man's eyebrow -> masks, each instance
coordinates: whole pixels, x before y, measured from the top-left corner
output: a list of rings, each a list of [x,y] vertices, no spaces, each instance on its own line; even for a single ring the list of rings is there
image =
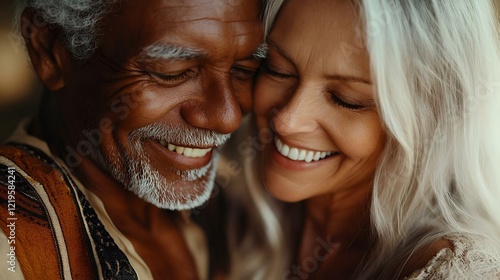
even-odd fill
[[[259,61],[264,59],[267,58],[268,52],[268,44],[265,42],[258,46],[256,50],[252,55],[253,58],[259,60]]]
[[[161,43],[156,43],[149,46],[145,47],[139,55],[139,59],[151,59],[174,60],[188,60],[198,58],[204,56],[204,52],[191,47],[184,46],[172,45]]]

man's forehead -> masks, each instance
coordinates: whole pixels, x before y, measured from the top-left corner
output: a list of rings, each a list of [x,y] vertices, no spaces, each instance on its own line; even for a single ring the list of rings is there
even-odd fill
[[[166,36],[181,36],[184,34],[204,33],[208,36],[212,35],[217,36],[221,34],[228,34],[232,33],[236,36],[244,36],[249,33],[255,34],[256,30],[261,29],[260,20],[260,0],[216,0],[212,1],[202,0],[158,0],[136,1],[129,0],[125,3],[120,12],[116,17],[112,17],[109,23],[111,32],[125,35],[129,35],[142,37],[151,33],[156,35],[163,34]]]
[[[185,60],[197,57],[208,57],[221,58],[230,56],[242,58],[253,52],[262,39],[262,28],[260,22],[260,0],[217,0],[213,1],[201,0],[154,0],[140,1],[124,0],[120,13],[115,15],[108,23],[108,32],[104,39],[103,49],[106,54],[114,53],[118,60],[127,60],[131,57],[135,57],[159,59],[181,59]],[[234,12],[226,13],[226,9]]]
[[[171,22],[183,22],[193,20],[208,19],[228,21],[246,21],[260,18],[260,0],[154,0],[138,1],[128,0],[122,6],[125,17],[130,12],[135,14],[140,13],[144,16],[153,16],[156,21]]]

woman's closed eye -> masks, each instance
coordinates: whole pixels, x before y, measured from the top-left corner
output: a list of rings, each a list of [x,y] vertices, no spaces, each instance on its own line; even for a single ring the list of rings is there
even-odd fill
[[[341,95],[337,92],[331,91],[327,92],[329,93],[331,101],[336,105],[346,109],[354,111],[358,111],[363,109],[367,107],[364,105],[359,104],[355,104],[352,102],[347,102],[343,100],[338,96]]]

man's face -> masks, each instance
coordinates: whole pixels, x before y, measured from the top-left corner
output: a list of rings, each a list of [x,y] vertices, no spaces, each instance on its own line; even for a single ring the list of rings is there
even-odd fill
[[[77,146],[79,141],[88,137],[100,144],[91,149],[91,158],[100,168],[104,169],[138,196],[161,208],[176,209],[194,208],[207,200],[212,190],[218,145],[223,144],[240,123],[242,114],[250,110],[253,75],[259,63],[252,56],[262,40],[259,1],[237,0],[169,0],[129,1],[123,0],[119,9],[106,18],[104,38],[95,59],[83,66],[76,63],[64,73],[65,87],[59,95],[63,121],[72,146]]]

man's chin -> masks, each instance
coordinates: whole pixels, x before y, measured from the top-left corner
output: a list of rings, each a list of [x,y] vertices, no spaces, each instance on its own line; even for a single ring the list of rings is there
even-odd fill
[[[208,200],[213,190],[216,170],[217,159],[215,158],[204,168],[180,172],[178,180],[170,180],[156,171],[148,164],[142,165],[141,175],[133,177],[129,185],[128,189],[147,202],[153,204],[159,208],[173,210],[183,210],[192,209],[200,206]]]
[[[165,193],[157,195],[154,194],[143,197],[143,199],[159,208],[171,210],[186,210],[193,209],[200,206],[209,199],[213,189],[214,184],[213,180],[201,180],[205,178],[200,178],[200,181],[187,182],[183,181],[177,182],[178,184],[171,186],[172,190],[176,193],[175,196],[170,195]]]
[[[98,152],[96,152],[94,159],[103,169],[108,170],[113,177],[124,185],[126,189],[145,201],[159,208],[173,210],[183,210],[192,209],[200,206],[210,198],[214,185],[215,173],[219,155],[216,151],[213,153],[211,161],[205,166],[200,168],[182,171],[170,167],[167,174],[161,174],[155,166],[152,166],[148,159],[141,156],[141,153],[134,153],[138,156],[127,156],[129,164],[125,170],[122,170],[119,165],[112,161],[106,160],[104,156]],[[172,175],[177,178],[171,179]]]
[[[207,192],[206,192],[202,195],[195,197],[188,202],[179,200],[177,201],[170,201],[166,203],[163,203],[153,204],[159,208],[171,210],[178,210],[176,211],[184,210],[188,210],[193,209],[202,205],[208,201],[210,197],[211,191],[213,189],[211,186],[210,191],[207,187]]]

